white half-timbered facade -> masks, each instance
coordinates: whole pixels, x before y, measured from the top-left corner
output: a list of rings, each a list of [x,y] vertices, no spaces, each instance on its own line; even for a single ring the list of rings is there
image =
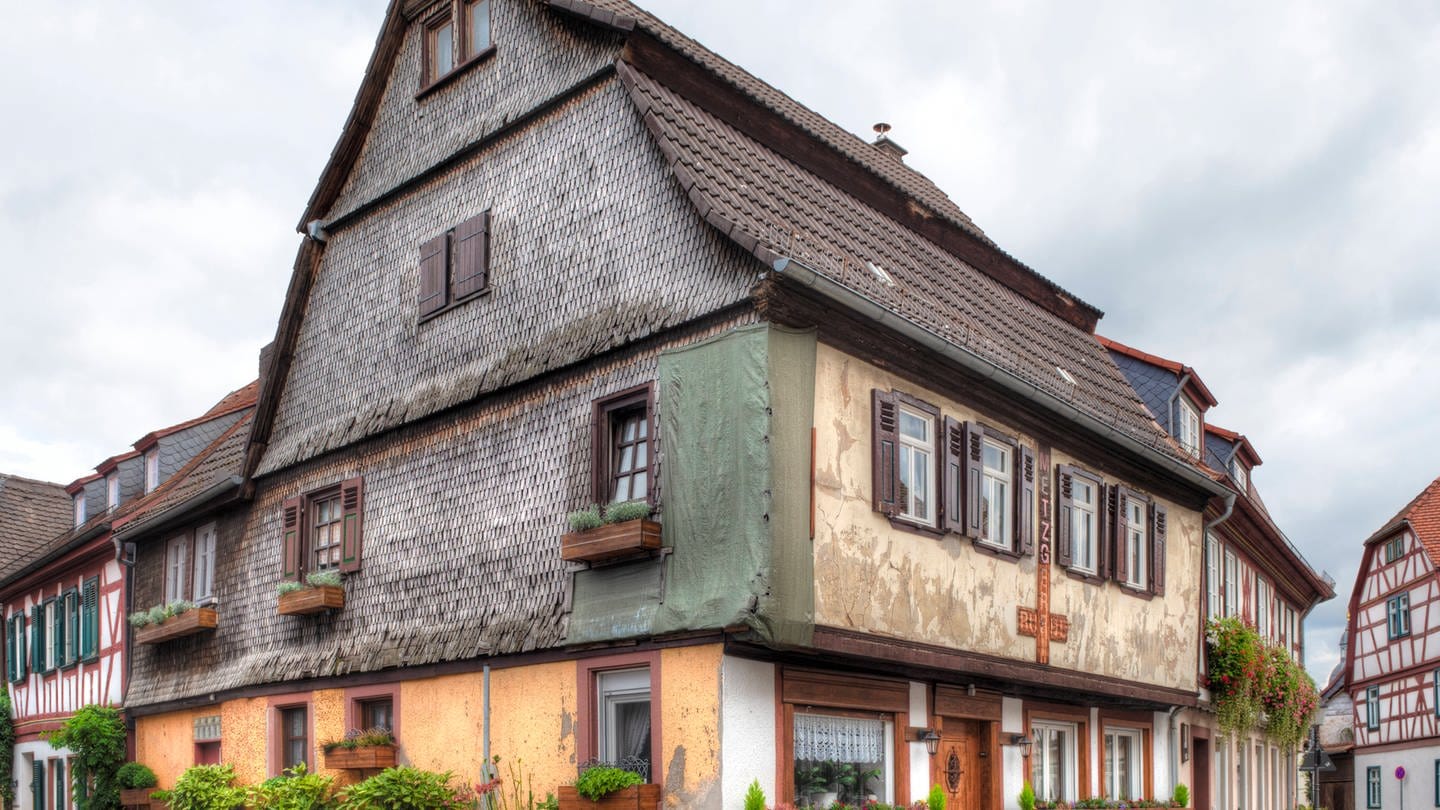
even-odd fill
[[[1355,807],[1371,809],[1430,806],[1440,798],[1440,669],[1440,583],[1435,562],[1440,551],[1440,482],[1438,478],[1382,529],[1367,539],[1351,599],[1345,665],[1352,704],[1355,747]]]

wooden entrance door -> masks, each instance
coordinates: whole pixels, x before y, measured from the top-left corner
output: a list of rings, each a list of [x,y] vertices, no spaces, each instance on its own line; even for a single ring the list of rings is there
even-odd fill
[[[992,791],[991,723],[986,721],[943,718],[938,750],[932,761],[931,783],[942,787],[947,795],[946,810],[990,810]]]
[[[1192,779],[1193,787],[1192,806],[1198,810],[1213,810],[1212,791],[1213,769],[1211,763],[1210,739],[1196,737],[1191,740]]]

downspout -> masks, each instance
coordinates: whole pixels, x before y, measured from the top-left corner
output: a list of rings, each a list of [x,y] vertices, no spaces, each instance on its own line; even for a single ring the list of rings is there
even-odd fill
[[[488,781],[499,774],[492,767],[492,763],[490,751],[490,723],[491,717],[490,694],[490,666],[487,662],[483,667],[482,688],[482,756],[481,777],[483,781]]]
[[[112,534],[112,543],[116,548],[116,556],[122,570],[122,584],[124,595],[124,616],[129,617],[134,610],[133,571],[138,551],[133,544],[114,539]],[[128,705],[128,692],[132,682],[133,660],[133,642],[131,628],[127,620],[120,624],[125,635],[122,650],[124,673],[122,705]],[[126,730],[126,756],[133,761],[136,754],[135,746],[136,740],[134,716],[125,711],[124,723]]]
[[[1170,778],[1169,783],[1172,795],[1178,782],[1179,770],[1179,737],[1176,717],[1183,707],[1173,706],[1169,712],[1168,717],[1169,752],[1169,772]]]

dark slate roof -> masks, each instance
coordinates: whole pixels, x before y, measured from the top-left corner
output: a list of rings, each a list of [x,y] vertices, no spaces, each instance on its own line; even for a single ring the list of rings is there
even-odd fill
[[[228,481],[238,481],[253,411],[252,405],[232,425],[157,489],[123,508],[122,513],[115,517],[112,524],[116,537],[127,537],[152,521],[167,517],[173,512],[181,511],[192,498]]]
[[[47,542],[68,529],[73,519],[72,500],[62,485],[0,473],[0,581],[4,580],[38,557],[41,549]]]
[[[624,64],[619,73],[656,141],[698,212],[732,239],[761,258],[787,255],[1017,376],[1175,458],[1186,458],[1156,423],[1095,337],[1022,298],[1018,293],[723,122],[650,77]],[[1073,387],[1062,378],[1058,366],[1079,382]]]

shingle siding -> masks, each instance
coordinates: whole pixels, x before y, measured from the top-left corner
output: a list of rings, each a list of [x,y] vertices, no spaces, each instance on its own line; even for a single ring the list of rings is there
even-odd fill
[[[1169,407],[1170,399],[1175,392],[1179,380],[1173,372],[1117,352],[1111,351],[1110,356],[1157,422],[1170,433],[1174,435]]]
[[[117,466],[120,484],[120,499],[122,505],[143,494],[144,479],[143,475],[143,459],[139,456],[120,462]]]
[[[746,299],[761,265],[702,221],[684,199],[617,80],[612,78],[460,167],[331,236],[315,282],[261,471],[262,475],[694,319]],[[491,293],[421,323],[417,318],[418,248],[423,241],[486,209],[491,209]]]
[[[160,456],[160,481],[167,480],[188,463],[201,451],[221,435],[240,418],[241,413],[233,413],[200,423],[159,439],[158,444]]]

